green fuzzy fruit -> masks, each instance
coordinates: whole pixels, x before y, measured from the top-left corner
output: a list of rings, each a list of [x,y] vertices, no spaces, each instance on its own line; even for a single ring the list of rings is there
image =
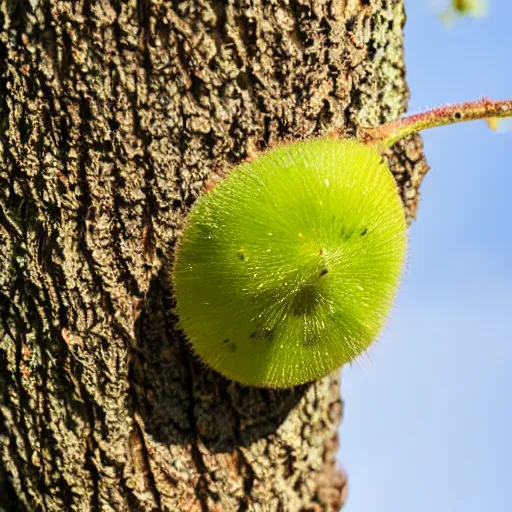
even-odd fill
[[[376,148],[353,140],[320,139],[286,145],[268,152],[232,171],[223,182],[197,201],[191,211],[178,248],[173,273],[173,280],[179,320],[194,350],[201,359],[226,377],[249,385],[271,387],[290,387],[323,377],[366,350],[379,333],[390,310],[400,277],[406,250],[406,226],[403,208],[394,179]]]

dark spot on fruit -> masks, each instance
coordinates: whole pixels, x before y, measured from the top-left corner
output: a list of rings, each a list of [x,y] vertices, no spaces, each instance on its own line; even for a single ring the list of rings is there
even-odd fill
[[[261,332],[259,337],[263,340],[268,340],[272,339],[273,335],[273,330],[269,329],[263,329]]]
[[[366,235],[368,231],[368,229],[366,228],[364,228],[360,235],[361,237]]]
[[[200,232],[200,236],[205,239],[212,239],[212,230],[210,226],[202,224],[201,223],[198,227],[198,229]]]
[[[318,298],[318,290],[316,286],[309,284],[307,284],[302,286],[296,291],[291,304],[291,313],[295,316],[311,315],[317,306]]]
[[[223,343],[228,343],[229,341],[228,337],[227,339],[225,339],[224,338]]]
[[[354,232],[355,231],[343,228],[342,228],[340,232],[340,237],[344,240],[346,241],[353,237]]]
[[[241,252],[237,252],[238,259],[242,261],[246,260],[245,259],[245,255]]]
[[[332,223],[334,223],[336,219],[335,215],[332,215],[330,221]]]
[[[456,120],[460,120],[462,117],[462,116],[461,112],[455,112],[454,116]]]
[[[319,255],[323,255],[323,250],[321,247],[318,252]]]
[[[274,332],[272,329],[260,329],[250,334],[250,338],[253,339],[257,339],[265,341],[271,340],[273,338]]]
[[[307,347],[311,347],[316,345],[317,344],[317,340],[313,338],[309,337],[307,337],[303,342],[303,346]]]
[[[234,351],[235,353],[237,348],[235,343],[230,343],[228,346],[229,351],[234,353]]]
[[[328,272],[329,271],[325,268],[323,269],[322,269],[320,273],[320,277],[321,277],[327,274]]]

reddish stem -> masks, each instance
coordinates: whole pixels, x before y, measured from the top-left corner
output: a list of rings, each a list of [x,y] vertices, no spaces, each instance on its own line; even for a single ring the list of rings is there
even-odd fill
[[[361,128],[358,137],[363,143],[374,144],[384,147],[389,147],[406,136],[425,129],[479,119],[512,117],[512,100],[494,101],[487,98],[483,98],[479,100],[444,106],[408,116],[399,120],[393,121],[377,127],[369,127]]]

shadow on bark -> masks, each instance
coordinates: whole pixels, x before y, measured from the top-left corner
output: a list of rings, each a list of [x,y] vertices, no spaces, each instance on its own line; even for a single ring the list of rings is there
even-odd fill
[[[177,318],[173,312],[174,306],[169,276],[166,271],[162,271],[153,281],[136,324],[136,344],[130,358],[130,380],[135,411],[144,423],[146,431],[156,441],[165,445],[188,444],[199,441],[212,453],[232,452],[242,446],[248,446],[261,438],[274,434],[307,391],[309,384],[290,389],[268,389],[245,386],[221,377],[202,363],[193,355],[177,325]]]

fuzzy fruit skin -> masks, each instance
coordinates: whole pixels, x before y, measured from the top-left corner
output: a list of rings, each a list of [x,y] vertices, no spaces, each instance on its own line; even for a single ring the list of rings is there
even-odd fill
[[[324,376],[365,351],[378,335],[392,306],[405,258],[407,239],[404,212],[394,179],[377,149],[354,140],[319,139],[287,145],[267,152],[232,171],[223,182],[197,200],[189,215],[177,252],[173,272],[173,283],[180,324],[199,358],[224,376],[247,385],[278,388],[295,386]]]

